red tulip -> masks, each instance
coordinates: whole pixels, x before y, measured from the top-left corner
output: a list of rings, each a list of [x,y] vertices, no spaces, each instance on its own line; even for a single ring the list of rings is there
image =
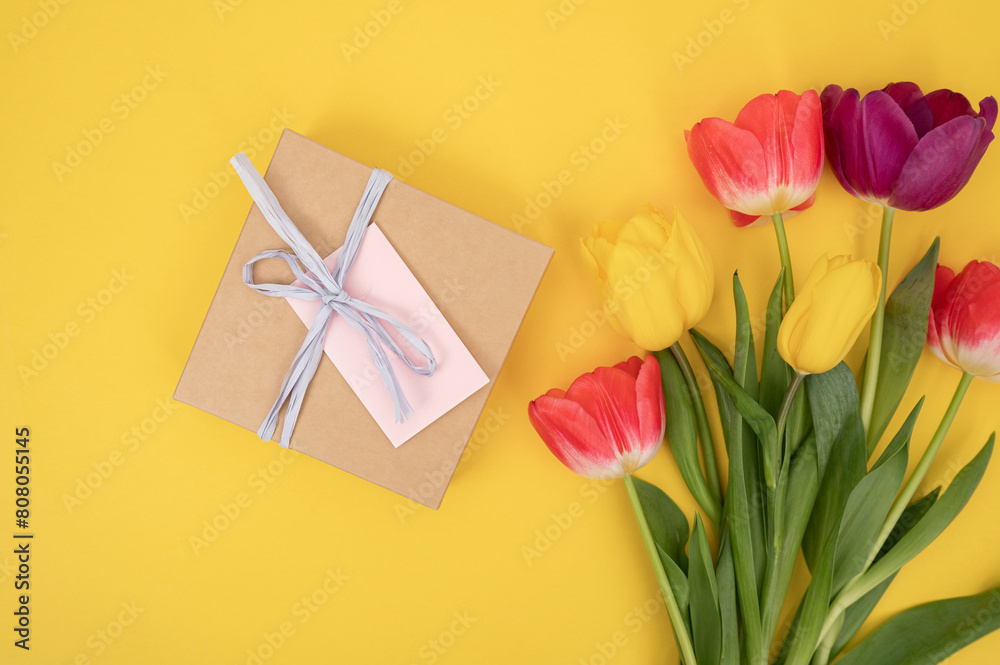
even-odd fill
[[[649,462],[661,447],[665,430],[665,408],[659,364],[651,354],[643,361],[634,356],[627,361],[611,367],[601,367],[576,379],[567,391],[552,389],[529,404],[529,415],[532,425],[555,456],[571,470],[585,477],[604,479],[619,478],[632,473]]]
[[[799,95],[783,90],[776,95],[766,94],[754,98],[739,113],[734,124],[718,118],[705,118],[685,134],[690,159],[709,190],[730,212],[736,226],[746,226],[760,217],[806,208],[812,204],[822,170],[824,158],[823,124],[819,97],[813,89]]]
[[[949,267],[939,266],[937,270],[929,320],[927,343],[932,352],[945,362],[967,373],[995,382],[1000,382],[1000,268],[989,262],[971,261],[957,276]]]

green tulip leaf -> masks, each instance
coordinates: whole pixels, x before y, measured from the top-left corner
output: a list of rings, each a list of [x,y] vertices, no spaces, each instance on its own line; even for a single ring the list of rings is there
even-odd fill
[[[698,665],[719,665],[721,656],[722,622],[719,605],[719,596],[715,572],[704,526],[699,515],[696,514],[689,552],[689,570],[688,579],[690,595],[690,618],[694,651]]]
[[[773,442],[761,437],[743,413],[738,399],[735,403],[743,421],[741,436],[743,457],[742,467],[745,493],[750,506],[749,516],[754,558],[755,576],[758,594],[762,592],[766,563],[766,538],[765,497],[766,489],[762,481],[763,469],[775,470],[777,459],[775,451],[777,447],[776,427]],[[738,274],[734,273],[733,282],[736,328],[734,343],[734,361],[732,371],[734,380],[754,402],[758,403],[759,393],[755,346],[747,301]],[[762,426],[767,427],[766,420]],[[760,507],[754,511],[753,506]]]
[[[685,621],[688,632],[690,632],[689,610],[690,594],[688,578],[676,561],[657,543],[657,548],[665,573],[681,615]]]
[[[699,457],[697,428],[695,414],[690,393],[683,374],[677,360],[669,348],[655,353],[660,365],[666,412],[667,440],[682,477],[692,495],[714,524],[719,524],[721,515],[721,507],[709,487],[702,469]]]
[[[706,358],[706,363],[713,378],[729,395],[741,416],[763,443],[762,447],[765,451],[769,448],[776,452],[777,446],[777,428],[774,420],[756,400],[735,381],[726,368],[720,366],[711,359]],[[769,487],[774,487],[775,479],[772,474],[766,481]],[[769,468],[765,462],[765,469]]]
[[[685,549],[689,535],[689,524],[683,511],[659,487],[633,476],[634,485],[654,541],[666,556],[673,560],[686,578],[687,560]]]
[[[774,419],[778,418],[783,397],[790,383],[793,371],[777,351],[777,337],[782,317],[782,293],[784,270],[782,270],[770,295],[766,311],[766,324],[763,350],[759,398],[760,403]]]
[[[849,497],[840,526],[832,588],[833,593],[837,593],[848,581],[864,570],[874,544],[905,477],[908,459],[908,445],[923,402],[922,398],[871,470],[859,481]]]
[[[732,538],[734,570],[746,647],[754,653],[763,653],[763,641],[758,597],[765,564],[766,549],[761,522],[761,502],[748,500],[747,475],[744,468],[745,447],[743,424],[732,393],[740,393],[753,401],[736,382],[722,353],[703,336],[692,329],[692,335],[712,375],[721,414],[725,419],[731,418],[725,434],[729,456],[729,482],[724,510],[726,523]]]
[[[758,569],[763,571],[765,550],[763,534],[756,543],[750,521],[757,511],[748,501],[743,464],[743,438],[733,442],[730,457],[730,479],[725,508],[727,522],[732,534],[735,570],[739,601],[747,649],[759,654],[763,647],[758,596],[761,583],[758,579]],[[760,564],[754,559],[757,550],[761,559]]]
[[[737,607],[737,590],[732,549],[729,532],[725,531],[722,535],[716,572],[717,583],[721,621],[721,642],[720,665],[740,665],[740,642]]]
[[[911,560],[944,531],[966,504],[980,481],[991,456],[995,439],[995,433],[980,451],[957,475],[947,490],[934,504],[913,528],[900,539],[898,543],[881,558],[871,566],[858,582],[858,593],[866,593],[879,585]]]
[[[783,479],[778,481],[788,483],[784,508],[784,521],[783,536],[780,554],[774,566],[771,583],[774,591],[762,609],[762,624],[764,635],[769,637],[774,634],[794,569],[800,547],[818,491],[818,470],[816,458],[815,437],[809,437],[799,448],[789,465],[787,481]]]
[[[818,475],[820,486],[809,524],[802,542],[803,553],[809,569],[815,571],[820,553],[826,548],[826,542],[838,534],[842,517],[852,491],[866,474],[866,460],[865,437],[860,415],[857,387],[853,375],[845,363],[841,364],[822,374],[807,376],[806,381],[815,431]]]
[[[758,385],[755,346],[747,301],[738,274],[733,274],[733,285],[736,319],[736,334],[735,338],[733,371],[734,377],[740,386],[745,391],[756,401],[758,396]]]
[[[1000,587],[979,594],[937,601],[918,606],[894,616],[838,661],[838,665],[869,665],[875,663],[891,663],[895,665],[931,665],[941,662],[969,644],[1000,627]]]
[[[767,487],[773,489],[776,483],[778,463],[778,446],[776,426],[773,426],[774,420],[759,403],[759,385],[757,375],[756,356],[748,305],[738,274],[733,275],[733,285],[736,320],[736,330],[733,372],[735,381],[750,399],[735,398],[737,407],[746,422],[758,436],[761,447],[762,458],[760,462]],[[750,454],[744,462],[745,471],[758,471],[757,451],[749,450]],[[758,421],[763,430],[758,428],[757,422],[763,415],[768,417]],[[749,417],[744,408],[751,409]],[[774,432],[772,437],[771,426]]]
[[[831,654],[831,659],[841,651],[860,628],[888,587],[895,575],[884,582],[848,608],[845,613],[845,618]],[[922,518],[937,499],[940,493],[940,487],[906,508],[877,556],[876,561],[888,551]],[[785,665],[792,637],[798,632],[798,626],[804,604],[800,602],[774,665]]]
[[[799,544],[806,528],[818,490],[818,468],[815,437],[809,437],[799,449],[790,464],[787,497],[785,508],[785,526],[784,530],[785,540],[783,549],[793,564],[797,555]]]
[[[933,293],[940,238],[936,238],[925,255],[893,292],[886,302],[883,336],[878,377],[867,441],[868,456],[872,454],[896,410],[911,379],[926,341],[931,301]]]
[[[785,665],[807,665],[810,661],[820,637],[830,603],[836,546],[836,532],[826,539],[822,550],[818,554],[811,581],[802,602],[795,631],[788,638],[788,647]]]
[[[728,495],[737,490],[743,498],[740,504],[739,515],[749,530],[748,544],[733,542],[734,556],[747,555],[751,557],[756,588],[758,596],[762,587],[767,555],[764,520],[764,490],[761,483],[758,461],[757,443],[752,429],[747,426],[726,385],[735,390],[742,391],[742,387],[737,384],[730,367],[722,352],[697,331],[692,330],[691,334],[710,372],[722,421],[725,441],[730,462],[727,507],[731,502]],[[736,477],[744,479],[738,486],[734,481]]]
[[[846,646],[854,636],[874,609],[895,577],[894,573],[847,609],[844,615],[844,621],[831,651],[831,659],[837,656]],[[940,486],[933,491],[905,509],[876,558],[876,562],[895,545],[926,513],[937,499],[940,493]]]
[[[730,395],[721,385],[711,369],[713,365],[731,381],[735,382],[731,368],[723,353],[697,330],[691,329],[691,334],[701,356],[709,370],[715,391],[727,452],[731,454],[729,447],[732,442],[742,436],[743,421]]]

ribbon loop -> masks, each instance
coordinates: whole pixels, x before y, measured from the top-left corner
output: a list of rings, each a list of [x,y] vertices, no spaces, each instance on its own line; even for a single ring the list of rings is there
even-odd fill
[[[332,272],[285,213],[271,190],[244,153],[239,153],[229,161],[270,225],[291,250],[265,250],[243,265],[243,282],[265,296],[317,300],[323,302],[286,375],[276,400],[258,430],[261,439],[270,440],[276,428],[278,413],[283,405],[288,402],[280,442],[281,447],[288,447],[307,387],[314,375],[322,354],[327,328],[334,315],[338,314],[365,337],[371,358],[392,398],[397,422],[403,421],[413,413],[389,361],[387,351],[393,353],[411,370],[422,376],[432,376],[437,364],[431,349],[413,329],[375,307],[348,294],[343,286],[375,209],[392,176],[381,168],[373,170],[348,230],[344,245]],[[275,258],[285,261],[302,285],[258,284],[253,277],[253,267],[259,260]],[[418,366],[393,338],[393,331],[403,338],[423,360]]]

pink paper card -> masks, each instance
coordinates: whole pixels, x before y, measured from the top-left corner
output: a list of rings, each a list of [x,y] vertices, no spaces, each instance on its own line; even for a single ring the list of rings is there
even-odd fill
[[[431,377],[421,376],[412,371],[392,352],[388,356],[403,392],[413,409],[413,415],[401,423],[396,423],[393,403],[388,391],[371,361],[364,337],[341,317],[334,315],[327,329],[324,351],[395,447],[399,446],[487,384],[489,379],[379,228],[373,223],[367,229],[343,287],[352,297],[359,298],[409,326],[428,344],[437,362],[437,369]],[[321,301],[285,298],[308,329],[319,310]],[[323,261],[332,270],[340,253],[340,248]]]

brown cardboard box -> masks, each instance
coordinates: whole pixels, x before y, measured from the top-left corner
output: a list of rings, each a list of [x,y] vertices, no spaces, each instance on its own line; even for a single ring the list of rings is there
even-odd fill
[[[491,382],[400,447],[395,449],[325,354],[307,391],[290,447],[428,506],[437,508],[489,395],[514,338],[553,252],[550,248],[393,179],[372,216],[489,378]],[[307,331],[286,301],[258,294],[242,283],[242,266],[262,250],[288,248],[271,229],[256,205],[252,206],[174,394],[174,398],[256,432],[278,394],[282,381]],[[343,243],[346,231],[372,169],[286,129],[283,133],[264,178],[286,212],[320,256],[327,256]],[[254,268],[257,282],[291,283],[294,278],[286,266],[277,261],[265,261]]]

